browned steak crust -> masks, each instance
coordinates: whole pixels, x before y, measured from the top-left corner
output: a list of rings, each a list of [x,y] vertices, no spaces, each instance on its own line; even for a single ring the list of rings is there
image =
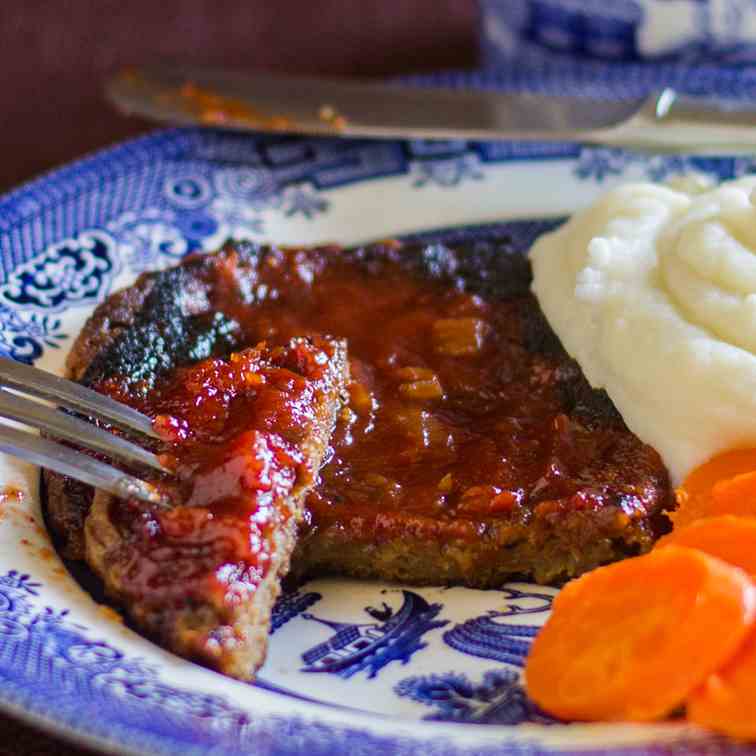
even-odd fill
[[[484,510],[463,514],[458,493],[442,496],[437,511],[395,508],[384,498],[372,504],[332,495],[333,459],[325,469],[317,493],[308,499],[308,522],[292,562],[299,577],[326,572],[418,583],[459,583],[477,587],[495,587],[514,575],[549,582],[560,581],[603,563],[648,549],[666,524],[662,512],[674,504],[667,474],[658,455],[629,432],[606,395],[589,387],[576,363],[565,354],[529,291],[530,269],[525,257],[505,244],[487,242],[456,250],[441,244],[400,246],[392,242],[358,249],[283,250],[246,243],[229,243],[216,255],[193,257],[171,271],[143,275],[131,289],[115,295],[98,308],[75,344],[68,365],[70,376],[93,384],[104,376],[121,375],[136,381],[152,381],[175,365],[199,359],[250,339],[249,322],[239,307],[255,314],[254,339],[269,326],[267,304],[291,297],[343,256],[378,281],[389,266],[398,266],[408,276],[437,283],[444,290],[464,292],[485,301],[507,303],[507,319],[497,321],[503,343],[521,358],[511,366],[513,378],[548,396],[555,426],[548,434],[553,459],[541,473],[523,482],[523,495],[508,514]],[[67,537],[69,555],[81,554],[80,524],[89,505],[85,495],[71,495],[59,481],[50,485],[50,523]],[[486,406],[496,407],[495,393],[481,398],[480,416],[485,423]],[[350,359],[360,351],[350,342]]]

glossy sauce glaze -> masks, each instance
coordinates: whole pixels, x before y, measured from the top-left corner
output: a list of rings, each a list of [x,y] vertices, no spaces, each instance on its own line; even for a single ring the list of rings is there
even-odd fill
[[[294,493],[312,482],[315,472],[301,446],[313,433],[326,388],[322,384],[331,351],[329,342],[297,340],[290,345],[268,348],[264,344],[232,354],[227,358],[211,358],[189,367],[178,368],[149,391],[135,384],[124,394],[125,386],[115,378],[100,384],[99,389],[131,404],[154,418],[154,426],[164,441],[161,456],[164,465],[175,472],[175,478],[159,482],[174,504],[162,508],[136,501],[112,503],[111,517],[125,539],[122,593],[154,602],[182,602],[215,597],[219,604],[240,599],[266,576],[276,542],[275,532],[287,526],[295,512]]]
[[[428,582],[463,582],[476,586],[496,586],[511,574],[529,575],[548,583],[647,548],[668,524],[662,513],[674,503],[667,473],[658,454],[630,433],[604,393],[593,390],[550,330],[531,292],[528,259],[499,242],[460,247],[386,242],[352,250],[335,247],[285,249],[242,242],[227,244],[218,254],[189,257],[180,267],[144,277],[126,296],[131,298],[132,324],[89,362],[84,381],[98,386],[98,376],[122,377],[128,401],[140,405],[148,395],[150,415],[170,414],[162,388],[180,366],[263,342],[277,346],[297,337],[345,339],[352,374],[345,403],[314,489],[308,495],[295,563],[298,575],[334,572]],[[119,316],[123,305],[116,301],[98,319]],[[201,433],[205,417],[189,418],[189,430]],[[221,473],[194,503],[224,484]]]
[[[395,242],[347,252],[334,247],[309,250],[265,249],[241,294],[218,297],[214,304],[241,327],[241,341],[282,343],[294,336],[327,334],[347,339],[352,379],[348,405],[343,412],[317,487],[307,499],[310,528],[345,527],[356,537],[374,541],[402,529],[439,536],[438,522],[445,523],[444,538],[478,540],[492,521],[528,522],[533,516],[549,518],[564,510],[599,510],[611,504],[622,519],[644,518],[659,506],[659,492],[666,484],[666,473],[657,454],[630,434],[606,398],[591,390],[577,367],[556,342],[529,291],[529,268],[526,259],[497,250],[483,259],[443,247],[408,250]],[[233,253],[226,264],[234,267]]]

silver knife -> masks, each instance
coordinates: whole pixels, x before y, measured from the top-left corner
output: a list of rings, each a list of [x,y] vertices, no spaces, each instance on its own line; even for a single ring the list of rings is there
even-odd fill
[[[121,111],[165,122],[181,124],[206,124],[229,129],[351,137],[488,140],[571,141],[655,150],[695,152],[753,152],[756,148],[756,103],[685,97],[669,88],[641,100],[605,101],[531,94],[509,94],[489,91],[412,87],[351,79],[334,79],[163,65],[122,70],[107,83],[107,96]]]

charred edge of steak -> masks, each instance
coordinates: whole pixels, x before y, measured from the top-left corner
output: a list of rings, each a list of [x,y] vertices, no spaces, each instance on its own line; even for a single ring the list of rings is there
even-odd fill
[[[43,474],[43,499],[46,505],[45,518],[52,531],[55,545],[67,559],[82,559],[84,554],[84,524],[87,514],[90,510],[95,490],[86,484],[44,469]]]
[[[460,290],[486,298],[510,299],[528,294],[532,278],[531,267],[523,251],[514,248],[507,236],[493,241],[479,241],[451,247],[441,243],[399,246],[388,244],[378,244],[361,247],[351,251],[354,258],[362,262],[369,272],[378,272],[387,261],[398,263],[408,271],[427,279],[432,279],[447,283]]]
[[[187,260],[181,266],[145,275],[143,283],[149,283],[149,291],[137,311],[133,323],[124,328],[95,355],[83,375],[82,383],[92,385],[108,376],[119,375],[127,384],[140,382],[150,388],[157,378],[179,366],[228,353],[238,346],[238,323],[219,312],[208,312],[207,294],[199,285],[213,264],[214,256],[198,256]],[[527,295],[531,280],[530,266],[523,252],[514,250],[506,237],[496,241],[482,241],[455,248],[440,244],[420,245],[374,244],[345,251],[364,265],[366,270],[376,272],[388,262],[398,263],[412,274],[445,282],[458,289],[485,297],[510,298]],[[228,241],[218,255],[237,255],[240,265],[251,271],[263,262],[272,248],[249,241],[236,242]]]
[[[121,331],[114,340],[94,356],[81,381],[86,385],[92,385],[108,376],[118,375],[128,382],[142,382],[151,388],[157,378],[178,366],[195,362],[231,351],[237,343],[238,323],[219,312],[207,312],[193,313],[187,310],[187,294],[191,297],[191,270],[180,267],[153,274],[154,283],[132,325]]]
[[[524,334],[523,341],[528,351],[551,356],[559,360],[558,386],[565,411],[589,427],[593,427],[601,423],[626,428],[623,419],[606,392],[601,389],[594,389],[589,384],[577,362],[569,357],[536,302],[533,306],[523,308],[522,314]]]

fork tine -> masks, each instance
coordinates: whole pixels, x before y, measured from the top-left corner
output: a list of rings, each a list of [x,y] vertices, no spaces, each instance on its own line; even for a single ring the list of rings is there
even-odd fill
[[[0,358],[0,386],[12,388],[30,395],[50,400],[65,408],[86,414],[126,430],[135,431],[154,438],[158,438],[152,427],[152,422],[148,417],[130,407],[126,406],[81,385],[37,368],[6,358]]]
[[[17,457],[107,491],[121,498],[136,498],[155,504],[165,504],[168,500],[155,486],[123,472],[83,453],[33,434],[0,424],[0,450]]]
[[[129,441],[94,425],[40,403],[9,392],[0,388],[0,417],[21,422],[48,433],[53,436],[131,463],[135,462],[145,465],[162,472],[168,472],[161,464],[156,455]]]

